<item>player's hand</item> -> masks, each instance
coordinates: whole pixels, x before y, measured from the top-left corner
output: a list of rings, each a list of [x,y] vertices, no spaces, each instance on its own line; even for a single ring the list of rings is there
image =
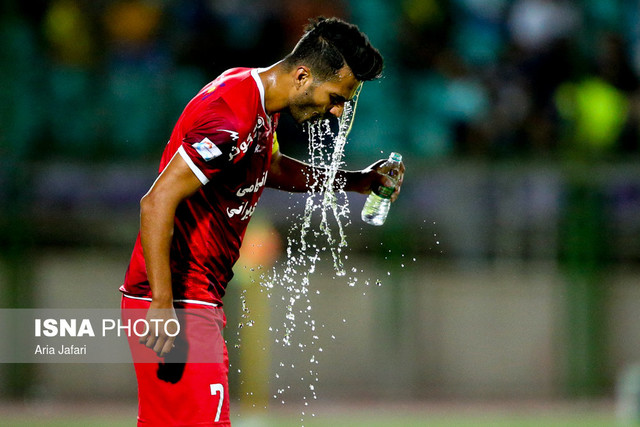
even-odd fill
[[[400,163],[398,174],[395,182],[383,173],[379,172],[382,166],[388,159],[380,159],[362,171],[366,175],[365,184],[365,189],[364,193],[368,193],[371,191],[376,191],[381,186],[390,187],[394,187],[395,189],[390,199],[392,203],[398,198],[403,182],[405,167],[403,162]]]
[[[173,307],[166,308],[160,307],[156,307],[152,301],[146,316],[147,323],[149,327],[148,333],[140,338],[139,342],[147,347],[152,349],[158,356],[163,357],[167,355],[173,348],[175,339],[180,329],[175,310]]]

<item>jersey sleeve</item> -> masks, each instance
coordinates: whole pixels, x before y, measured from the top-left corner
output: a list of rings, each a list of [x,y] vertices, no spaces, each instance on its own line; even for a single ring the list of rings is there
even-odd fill
[[[237,161],[239,156],[234,155],[238,150],[241,135],[237,126],[234,114],[223,100],[216,100],[194,125],[194,127],[186,132],[179,148],[178,152],[187,163],[203,185],[207,184],[214,175]]]

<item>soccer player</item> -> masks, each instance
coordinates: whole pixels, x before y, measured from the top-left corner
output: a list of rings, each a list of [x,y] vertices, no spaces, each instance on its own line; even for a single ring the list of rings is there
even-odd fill
[[[335,18],[318,18],[310,23],[292,52],[279,62],[266,69],[237,68],[228,70],[203,88],[188,104],[176,124],[161,159],[158,178],[141,201],[140,230],[121,290],[123,318],[138,309],[147,314],[140,317],[160,327],[152,328],[139,339],[133,333],[129,340],[134,358],[139,400],[138,426],[229,426],[228,357],[221,335],[224,319],[222,301],[248,223],[265,186],[292,192],[306,192],[315,184],[312,177],[323,176],[308,165],[280,153],[275,133],[280,113],[289,113],[298,124],[330,115],[341,116],[345,103],[353,98],[361,82],[379,78],[383,67],[382,56],[356,26]],[[382,185],[396,187],[392,200],[397,197],[402,181],[404,166],[396,184],[376,170],[384,159],[361,171],[339,171],[336,181],[347,190],[366,194]],[[220,354],[219,360],[195,360],[207,353]],[[167,363],[177,353],[186,358],[179,363]],[[147,352],[143,362],[136,358],[141,349]],[[178,319],[176,309],[188,311]]]

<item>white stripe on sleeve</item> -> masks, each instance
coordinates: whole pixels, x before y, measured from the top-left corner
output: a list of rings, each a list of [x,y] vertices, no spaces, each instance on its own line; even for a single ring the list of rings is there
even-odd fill
[[[178,147],[178,152],[188,165],[192,171],[203,185],[205,185],[210,181],[199,168],[195,164],[186,152],[183,146]]]

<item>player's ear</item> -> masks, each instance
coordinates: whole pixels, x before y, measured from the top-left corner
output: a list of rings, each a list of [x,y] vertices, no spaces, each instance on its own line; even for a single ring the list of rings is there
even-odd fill
[[[294,80],[296,88],[299,89],[303,88],[306,85],[310,84],[312,80],[311,72],[308,66],[303,65],[299,65],[295,70],[294,75]]]

